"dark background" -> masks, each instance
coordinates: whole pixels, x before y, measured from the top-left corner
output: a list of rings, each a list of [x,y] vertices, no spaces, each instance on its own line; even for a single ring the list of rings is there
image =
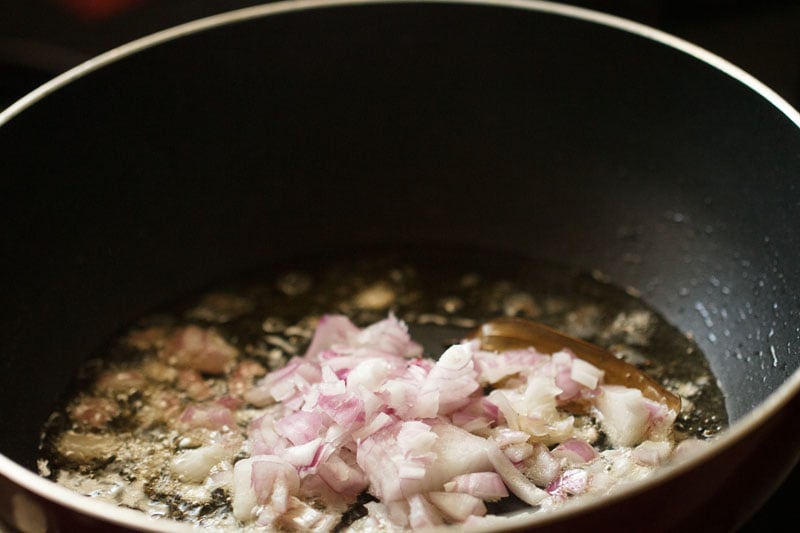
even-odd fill
[[[99,53],[136,38],[170,26],[219,12],[262,3],[253,0],[7,0],[0,5],[0,109],[55,75]],[[796,108],[800,108],[800,0],[575,0],[569,3],[625,17],[655,27],[699,45],[723,57],[751,74],[776,92]],[[742,531],[788,531],[795,515],[792,498],[800,486],[800,469],[796,469],[776,494]]]

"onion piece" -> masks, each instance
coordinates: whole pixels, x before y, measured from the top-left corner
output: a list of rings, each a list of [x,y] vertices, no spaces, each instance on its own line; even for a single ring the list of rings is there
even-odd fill
[[[615,446],[634,446],[644,440],[647,434],[649,415],[648,407],[640,390],[617,385],[604,385],[600,387],[602,393],[597,397],[596,408],[601,415],[600,422],[610,441]]]
[[[441,512],[422,494],[416,494],[408,498],[409,509],[408,518],[408,522],[412,529],[426,529],[442,525],[444,522]]]
[[[176,330],[167,340],[159,355],[170,364],[179,367],[192,369],[209,374],[222,374],[232,365],[238,355],[238,350],[224,339],[216,331],[192,325]]]
[[[532,455],[524,461],[525,476],[538,486],[545,487],[559,475],[561,470],[561,466],[559,461],[549,450],[544,444],[536,443],[533,447]]]
[[[576,465],[590,462],[599,456],[598,452],[587,442],[576,438],[571,438],[559,444],[551,451],[551,455],[559,459],[563,459],[568,465]]]
[[[234,516],[242,522],[249,522],[260,512],[259,508],[268,507],[270,511],[280,514],[286,511],[289,507],[289,498],[299,492],[300,480],[294,467],[283,459],[273,455],[253,456],[239,461],[234,466],[234,470],[232,490],[232,505]]]
[[[458,522],[462,522],[472,515],[481,516],[485,515],[487,511],[482,499],[472,495],[464,493],[448,492],[439,492],[437,491],[428,493],[428,499],[446,516],[451,520]]]
[[[171,471],[177,475],[181,480],[196,483],[202,482],[209,474],[214,466],[227,457],[233,457],[232,451],[227,449],[220,443],[216,443],[207,446],[183,451],[171,461],[170,466]]]
[[[577,468],[565,470],[561,475],[548,485],[546,491],[559,499],[563,499],[571,495],[577,495],[586,491],[588,486],[588,474],[585,470]]]
[[[217,403],[208,403],[210,404],[191,405],[186,408],[181,415],[179,421],[185,426],[189,428],[206,428],[206,429],[227,431],[236,428],[236,423],[232,411],[226,407]]]
[[[495,470],[502,478],[509,490],[522,500],[530,505],[534,506],[540,504],[547,496],[547,492],[536,486],[535,484],[518,470],[496,445],[490,443],[486,448],[488,458]]]
[[[509,494],[500,475],[495,472],[478,472],[476,473],[464,474],[456,476],[450,481],[444,484],[444,488],[446,492],[456,492],[467,493],[486,501],[496,501],[508,496]]]
[[[635,461],[641,465],[650,466],[658,466],[668,459],[673,450],[673,446],[671,442],[667,441],[656,441],[646,440],[634,448],[632,455]]]

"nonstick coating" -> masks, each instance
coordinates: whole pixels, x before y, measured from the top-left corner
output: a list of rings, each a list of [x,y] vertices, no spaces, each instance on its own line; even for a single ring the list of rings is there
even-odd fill
[[[605,275],[615,284],[635,289],[673,324],[698,339],[726,395],[729,415],[735,423],[764,401],[796,372],[800,361],[800,235],[800,131],[792,119],[746,84],[684,52],[628,31],[555,13],[495,6],[414,3],[340,6],[252,17],[156,44],[78,76],[17,114],[7,114],[0,130],[3,271],[0,355],[0,453],[33,470],[40,427],[77,366],[127,323],[175,297],[219,279],[298,253],[379,244],[455,244],[518,252]]]

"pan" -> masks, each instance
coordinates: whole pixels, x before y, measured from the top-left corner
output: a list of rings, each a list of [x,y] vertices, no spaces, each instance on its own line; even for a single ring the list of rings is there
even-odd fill
[[[175,27],[102,54],[43,85],[0,113],[4,268],[0,389],[0,516],[14,531],[181,530],[185,525],[88,499],[40,476],[37,461],[43,424],[61,401],[79,367],[129,325],[164,305],[223,279],[313,254],[324,264],[346,251],[352,259],[380,248],[402,256],[423,248],[443,266],[467,249],[489,270],[513,257],[531,258],[570,273],[600,281],[644,303],[701,350],[723,396],[728,426],[701,453],[676,468],[602,500],[509,522],[509,528],[560,531],[617,527],[730,531],[740,527],[776,489],[798,461],[800,263],[798,259],[800,115],[770,89],[724,60],[680,39],[626,20],[562,4],[506,0],[418,2],[308,0],[254,6]]]

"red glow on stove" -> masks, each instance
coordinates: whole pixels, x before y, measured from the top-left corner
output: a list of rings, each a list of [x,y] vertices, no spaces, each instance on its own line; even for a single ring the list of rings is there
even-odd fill
[[[61,5],[72,14],[84,20],[91,21],[101,21],[120,14],[132,7],[146,3],[147,0],[55,0],[55,2]]]

